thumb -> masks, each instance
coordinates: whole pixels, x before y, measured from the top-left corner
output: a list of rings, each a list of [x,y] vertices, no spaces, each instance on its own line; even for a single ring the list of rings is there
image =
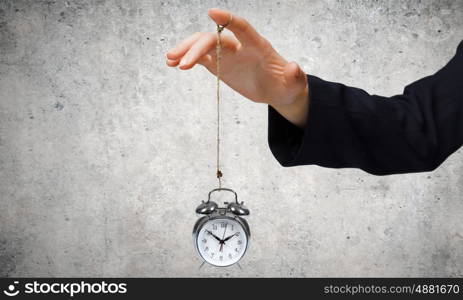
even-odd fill
[[[262,38],[248,21],[240,16],[234,15],[227,11],[215,8],[213,8],[208,10],[208,15],[215,23],[219,25],[223,25],[227,24],[226,28],[231,31],[242,44],[248,44],[250,45],[262,42]]]
[[[304,89],[307,84],[307,79],[305,74],[301,69],[297,63],[293,62],[290,62],[285,65],[284,70],[284,75],[286,86],[287,88],[296,93],[302,91],[300,90]]]

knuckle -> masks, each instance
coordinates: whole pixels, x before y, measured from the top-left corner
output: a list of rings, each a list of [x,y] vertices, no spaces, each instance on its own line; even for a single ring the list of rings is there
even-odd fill
[[[268,40],[263,37],[260,37],[259,42],[258,42],[261,49],[263,49],[263,53],[265,54],[269,54],[274,52],[273,46],[272,45]]]
[[[262,37],[260,38],[260,42],[263,47],[270,48],[273,46],[271,44],[266,38]]]

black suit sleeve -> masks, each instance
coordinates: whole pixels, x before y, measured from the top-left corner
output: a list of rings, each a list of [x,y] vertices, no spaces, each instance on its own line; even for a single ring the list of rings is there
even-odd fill
[[[269,107],[268,141],[272,152],[282,166],[308,165],[312,164],[332,168],[359,168],[369,173],[377,175],[430,171],[436,168],[463,144],[463,41],[459,46],[456,54],[447,65],[433,75],[421,79],[405,87],[403,94],[390,97],[371,95],[360,89],[326,81],[314,76],[308,75],[309,91],[309,105],[308,120],[304,129],[296,127],[285,119],[273,108]]]

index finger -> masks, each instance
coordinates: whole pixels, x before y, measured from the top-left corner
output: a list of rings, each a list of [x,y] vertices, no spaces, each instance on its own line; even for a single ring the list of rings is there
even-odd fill
[[[237,38],[243,45],[250,44],[260,44],[263,39],[255,29],[250,25],[248,21],[243,18],[236,15],[232,15],[230,12],[216,8],[208,9],[208,15],[216,24],[221,25],[226,25],[226,28],[233,32]]]

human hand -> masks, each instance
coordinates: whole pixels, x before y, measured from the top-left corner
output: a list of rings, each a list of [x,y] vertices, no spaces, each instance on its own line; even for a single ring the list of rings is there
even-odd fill
[[[305,125],[308,107],[308,87],[306,75],[295,62],[287,62],[282,56],[277,53],[270,43],[255,30],[245,19],[220,9],[210,9],[207,14],[214,22],[220,25],[227,24],[226,29],[230,30],[234,35],[221,35],[222,52],[220,62],[220,77],[223,82],[245,97],[255,102],[266,103],[273,107],[288,120],[294,124],[301,127]],[[173,67],[179,66],[180,70],[187,70],[193,68],[196,64],[200,64],[207,68],[211,73],[216,74],[216,55],[215,50],[217,39],[217,33],[208,32],[206,33],[196,33],[190,36],[169,51],[166,56],[166,62],[168,66]]]

